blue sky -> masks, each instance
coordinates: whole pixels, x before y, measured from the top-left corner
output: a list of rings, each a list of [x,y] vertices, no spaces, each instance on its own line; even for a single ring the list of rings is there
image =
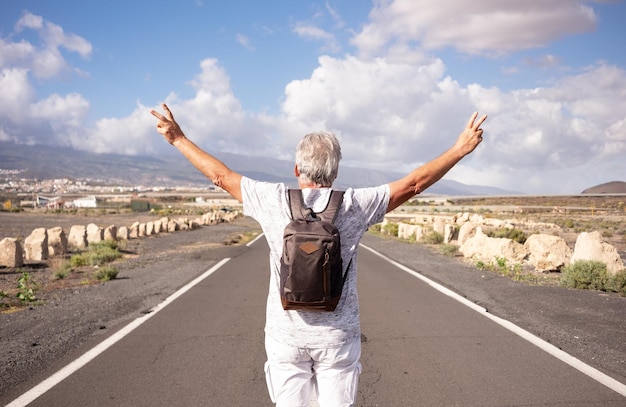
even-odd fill
[[[626,180],[626,56],[622,43],[625,37],[626,5],[625,1],[559,0],[462,0],[298,1],[211,1],[207,0],[149,1],[4,0],[0,8],[0,140],[26,144],[56,144],[94,152],[151,155],[173,152],[155,131],[155,120],[148,112],[166,100],[189,138],[219,157],[219,151],[292,160],[294,147],[302,135],[318,129],[334,131],[342,141],[344,165],[406,172],[436,156],[453,144],[472,112],[488,113],[484,142],[446,177],[468,184],[488,185],[529,193],[566,194],[612,180]]]

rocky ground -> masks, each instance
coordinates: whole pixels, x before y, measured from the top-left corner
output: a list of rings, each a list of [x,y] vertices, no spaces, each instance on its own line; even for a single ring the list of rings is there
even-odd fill
[[[470,210],[482,214],[486,217],[504,218],[525,219],[541,222],[553,223],[559,226],[559,230],[548,232],[563,237],[572,249],[577,236],[581,232],[589,232],[596,231],[600,232],[606,242],[616,247],[622,258],[626,260],[626,194],[610,195],[536,196],[461,198],[454,199],[450,202],[456,210]]]
[[[258,232],[258,225],[247,217],[234,222],[203,227],[197,230],[158,235],[130,241],[124,249],[124,258],[114,263],[120,272],[117,279],[105,283],[87,282],[86,275],[91,271],[85,270],[64,281],[55,280],[53,268],[46,264],[30,264],[20,270],[0,269],[0,290],[11,289],[23,271],[30,273],[41,285],[37,303],[3,310],[0,314],[0,403],[5,392],[66,356],[80,345],[107,335],[109,330],[127,322],[131,315],[150,309],[192,278],[196,272],[184,266],[188,259],[212,261],[227,256],[234,250],[242,250],[236,243],[244,234]],[[427,247],[367,235],[367,244],[408,266],[449,287],[494,313],[515,323],[621,381],[626,381],[626,299],[615,294],[567,289],[554,286],[537,286],[516,282],[495,274],[475,269],[459,259],[444,256]],[[70,226],[74,223],[127,226],[140,219],[135,214],[86,217],[79,222],[75,217],[0,213],[0,237],[25,237],[34,227]]]

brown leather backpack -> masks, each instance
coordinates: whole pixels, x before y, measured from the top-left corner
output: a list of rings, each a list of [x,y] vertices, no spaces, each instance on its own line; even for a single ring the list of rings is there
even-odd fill
[[[343,199],[344,191],[331,191],[331,196],[328,204],[324,211],[316,213],[310,208],[306,208],[303,199],[301,189],[289,189],[289,197],[292,221],[285,227],[281,263],[280,291],[283,308],[287,310],[334,311],[339,301],[347,273],[343,271],[340,236],[334,222]]]

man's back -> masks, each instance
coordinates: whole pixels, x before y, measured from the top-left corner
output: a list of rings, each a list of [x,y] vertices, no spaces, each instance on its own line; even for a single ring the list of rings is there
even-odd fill
[[[284,311],[280,299],[280,260],[283,248],[283,237],[284,227],[291,221],[286,185],[257,182],[244,177],[241,184],[244,213],[256,219],[262,227],[270,249],[270,282],[266,318],[266,334],[280,341],[293,346],[318,348],[339,346],[360,336],[358,301],[356,289],[356,251],[360,238],[369,226],[383,220],[388,200],[388,189],[386,185],[375,188],[349,189],[345,192],[343,202],[336,219],[335,224],[340,232],[342,256],[344,265],[352,263],[338,307],[334,312],[318,312]],[[330,188],[303,189],[304,203],[315,211],[322,211],[326,206],[330,196]]]

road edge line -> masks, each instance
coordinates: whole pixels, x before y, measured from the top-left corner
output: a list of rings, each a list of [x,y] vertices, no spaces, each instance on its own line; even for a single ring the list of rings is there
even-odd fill
[[[399,263],[385,255],[363,244],[359,245],[364,248],[400,269],[410,274],[426,283],[433,288],[465,305],[484,316],[490,319],[499,325],[512,332],[577,370],[623,396],[626,396],[626,384],[622,383],[593,367],[587,364],[537,336],[509,321],[489,313],[487,309],[480,306],[446,287],[411,269]]]
[[[141,325],[155,315],[161,310],[188,291],[200,282],[215,272],[230,260],[230,258],[224,258],[208,270],[181,288],[154,307],[147,313],[135,319],[75,360],[59,370],[55,373],[8,404],[4,407],[22,407],[29,404],[88,363]]]
[[[249,247],[251,246],[261,238],[264,236],[264,233],[261,233],[251,241],[246,244],[247,247]]]

